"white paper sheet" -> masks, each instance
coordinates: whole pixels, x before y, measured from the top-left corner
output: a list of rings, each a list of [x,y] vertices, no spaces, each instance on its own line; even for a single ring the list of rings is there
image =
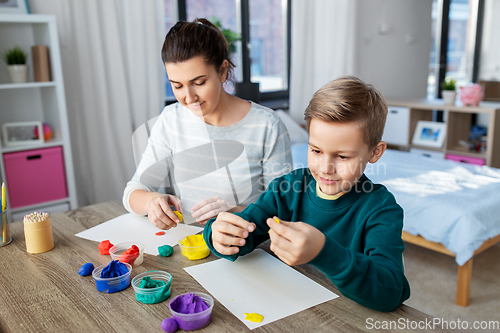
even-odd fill
[[[159,255],[158,247],[164,245],[174,246],[181,239],[187,236],[196,234],[204,229],[200,227],[178,224],[177,227],[165,231],[165,235],[157,236],[156,232],[162,231],[154,226],[145,216],[138,216],[127,213],[79,233],[75,235],[82,238],[100,242],[104,240],[108,240],[114,245],[125,242],[139,242],[145,245],[144,252],[153,255]]]
[[[238,259],[234,262],[225,259],[221,259],[185,268],[184,269],[194,278],[214,297],[238,318],[249,328],[253,329],[301,311],[321,303],[337,298],[337,295],[277,259],[262,249],[256,249],[251,253]],[[245,320],[245,313],[255,313],[262,314],[264,318],[261,323],[256,323]]]

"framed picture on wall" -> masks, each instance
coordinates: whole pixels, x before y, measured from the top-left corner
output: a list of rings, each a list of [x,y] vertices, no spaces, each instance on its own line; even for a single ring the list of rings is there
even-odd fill
[[[27,4],[27,0],[0,0],[0,14],[29,14],[29,8]]]
[[[446,124],[441,122],[425,121],[418,121],[415,130],[412,140],[412,144],[437,148],[442,148],[446,134]]]

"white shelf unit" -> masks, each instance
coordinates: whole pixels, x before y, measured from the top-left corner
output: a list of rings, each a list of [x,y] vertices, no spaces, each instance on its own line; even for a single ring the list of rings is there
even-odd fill
[[[28,52],[29,82],[16,84],[10,83],[5,63],[0,63],[0,125],[7,122],[39,121],[47,123],[52,127],[53,135],[51,139],[41,144],[28,144],[20,146],[6,146],[4,142],[0,145],[0,164],[2,181],[6,181],[7,206],[10,210],[10,216],[16,220],[25,213],[29,213],[37,210],[45,210],[53,213],[64,210],[77,208],[77,200],[68,122],[63,78],[57,29],[55,17],[51,15],[19,14],[0,14],[0,53],[4,53],[6,49],[18,46]],[[9,187],[5,171],[4,154],[52,147],[62,147],[67,197],[56,200],[49,200],[14,208],[10,208]],[[32,45],[45,45],[49,48],[50,69],[52,82],[33,82],[33,69],[31,55],[31,49]]]
[[[478,106],[465,106],[458,102],[454,105],[445,105],[442,99],[428,100],[408,100],[406,101],[390,100],[386,103],[390,104],[389,110],[396,109],[401,111],[401,115],[389,113],[384,136],[388,144],[392,144],[408,151],[412,149],[426,150],[432,154],[432,152],[440,153],[444,156],[449,154],[469,158],[484,160],[484,164],[493,167],[500,168],[500,103],[486,102],[480,102]],[[429,121],[433,121],[433,111],[444,111],[444,119],[446,119],[446,136],[442,148],[435,148],[412,144],[411,142],[417,124],[419,120]],[[472,115],[488,115],[488,121],[486,150],[478,152],[469,149],[460,145],[460,141],[468,141],[472,122]],[[395,117],[398,121],[393,120],[389,121],[389,117]]]

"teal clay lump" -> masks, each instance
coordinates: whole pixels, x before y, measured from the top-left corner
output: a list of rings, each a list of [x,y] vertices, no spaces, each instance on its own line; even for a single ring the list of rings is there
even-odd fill
[[[174,251],[172,246],[168,245],[165,245],[158,247],[158,249],[160,256],[164,257],[168,257],[172,255]]]
[[[136,300],[142,303],[147,304],[152,304],[164,301],[170,296],[170,282],[167,286],[167,283],[163,281],[151,279],[148,275],[147,277],[143,277],[140,283],[139,288],[147,290],[136,292]]]

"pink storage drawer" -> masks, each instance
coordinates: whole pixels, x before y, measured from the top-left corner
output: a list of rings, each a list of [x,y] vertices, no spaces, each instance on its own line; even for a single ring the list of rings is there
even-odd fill
[[[66,198],[67,194],[66,179],[63,158],[62,146],[49,148],[32,150],[4,154],[4,161],[8,191],[8,198],[10,201],[10,207],[13,208],[59,199]]]
[[[450,154],[446,154],[446,159],[448,159],[464,163],[479,165],[485,165],[485,160],[480,158],[476,158],[458,155]]]

